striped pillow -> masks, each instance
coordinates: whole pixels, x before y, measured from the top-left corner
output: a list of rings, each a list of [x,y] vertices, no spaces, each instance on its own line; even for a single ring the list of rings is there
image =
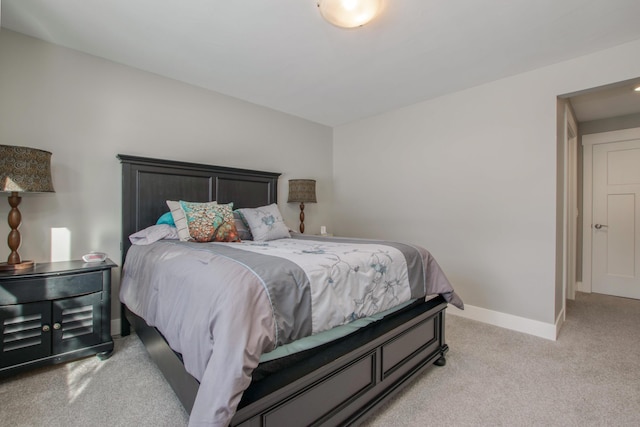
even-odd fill
[[[192,240],[191,236],[190,236],[188,223],[183,209],[179,202],[175,201],[167,200],[166,202],[169,208],[178,232],[179,239],[182,241],[188,241]],[[210,203],[216,203],[215,201]]]

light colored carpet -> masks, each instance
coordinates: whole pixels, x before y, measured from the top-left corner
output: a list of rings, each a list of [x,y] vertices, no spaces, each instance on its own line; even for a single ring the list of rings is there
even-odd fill
[[[447,316],[446,338],[450,348],[446,367],[432,367],[362,424],[369,427],[445,425],[456,426],[640,426],[640,301],[590,294],[578,294],[576,301],[568,303],[568,315],[557,343],[454,316]],[[188,418],[172,391],[148,356],[136,336],[116,340],[116,351],[110,360],[103,362],[94,357],[54,367],[41,369],[0,381],[0,426],[185,426]]]
[[[568,301],[568,315],[557,342],[547,340],[449,315],[446,320],[446,338],[450,348],[446,367],[431,369],[365,422],[363,426],[407,426],[436,425],[463,426],[640,426],[640,301],[579,292],[575,301]]]
[[[0,425],[20,427],[33,426],[66,427],[109,426],[186,426],[189,416],[158,369],[148,356],[142,344],[135,334],[115,340],[115,351],[111,358],[101,362],[97,357],[90,357],[60,365],[38,369],[0,381]]]

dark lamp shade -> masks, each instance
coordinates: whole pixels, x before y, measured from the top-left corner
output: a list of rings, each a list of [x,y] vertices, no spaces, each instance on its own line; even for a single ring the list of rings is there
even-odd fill
[[[288,202],[313,203],[317,203],[316,196],[315,186],[317,181],[309,179],[293,179],[289,181],[289,190],[287,203]]]
[[[47,151],[31,148],[14,146],[0,145],[0,192],[54,192],[51,176],[51,153]]]

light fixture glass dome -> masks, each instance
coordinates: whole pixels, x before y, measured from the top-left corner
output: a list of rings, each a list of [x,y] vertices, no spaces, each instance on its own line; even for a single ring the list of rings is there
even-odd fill
[[[369,22],[376,17],[380,10],[383,0],[318,0],[317,5],[323,18],[336,26],[346,28],[352,28],[361,26]]]

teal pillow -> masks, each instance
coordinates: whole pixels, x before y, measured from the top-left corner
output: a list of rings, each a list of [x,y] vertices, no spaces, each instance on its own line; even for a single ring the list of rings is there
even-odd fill
[[[167,212],[160,216],[156,223],[157,224],[166,224],[174,227],[176,226],[172,215],[171,212]]]

